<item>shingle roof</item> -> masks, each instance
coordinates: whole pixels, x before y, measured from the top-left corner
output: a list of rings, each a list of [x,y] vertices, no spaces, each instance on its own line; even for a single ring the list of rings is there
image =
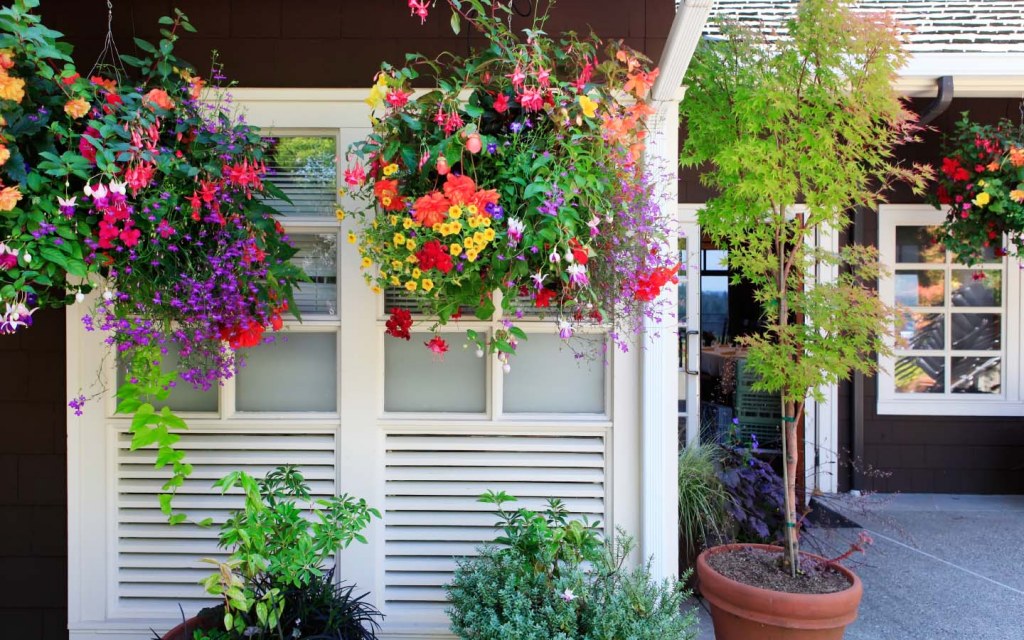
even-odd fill
[[[890,11],[901,21],[914,29],[908,35],[908,50],[917,53],[995,53],[1024,52],[1024,0],[985,0],[979,1],[949,0],[856,0],[855,7],[867,11]],[[798,2],[794,0],[716,0],[712,15],[765,24],[765,28],[784,32],[784,23],[794,12]],[[705,33],[713,34],[717,31],[710,22]]]

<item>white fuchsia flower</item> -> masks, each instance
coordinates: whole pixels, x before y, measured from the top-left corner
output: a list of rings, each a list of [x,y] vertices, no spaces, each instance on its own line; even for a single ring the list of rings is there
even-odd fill
[[[544,288],[544,281],[548,275],[540,271],[530,276],[534,283],[536,289],[539,290]]]
[[[586,266],[577,263],[569,266],[566,270],[569,276],[570,284],[578,286],[589,286],[589,280]]]
[[[73,195],[69,200],[58,196],[59,209],[64,216],[69,218],[74,215],[77,197]]]
[[[554,250],[549,256],[549,262],[556,264],[561,262],[561,257],[557,250]]]
[[[112,180],[109,185],[111,194],[125,195],[127,188],[127,183],[122,181]]]
[[[522,220],[512,217],[508,218],[508,242],[510,246],[516,246],[522,239],[525,229],[525,225]]]
[[[565,320],[561,320],[558,324],[559,333],[559,337],[565,340],[570,339],[573,335],[573,329],[571,324]]]

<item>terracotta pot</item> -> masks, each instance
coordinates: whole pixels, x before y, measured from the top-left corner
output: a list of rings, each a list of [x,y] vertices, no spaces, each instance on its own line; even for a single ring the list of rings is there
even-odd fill
[[[217,628],[221,622],[216,616],[198,616],[187,620],[176,626],[166,633],[161,640],[193,640],[193,632],[197,630],[211,630]]]
[[[768,590],[737,582],[718,573],[707,562],[707,556],[749,548],[783,552],[780,547],[756,544],[731,544],[711,548],[701,553],[696,562],[701,592],[710,604],[716,640],[841,640],[846,627],[856,619],[863,588],[859,578],[845,567],[836,567],[851,583],[850,589],[828,594],[796,594]],[[811,554],[801,553],[802,557],[822,559]]]

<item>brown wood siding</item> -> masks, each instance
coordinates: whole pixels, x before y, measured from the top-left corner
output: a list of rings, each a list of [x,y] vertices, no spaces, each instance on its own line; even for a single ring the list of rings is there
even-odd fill
[[[15,336],[0,336],[0,367],[3,371],[3,382],[0,386],[0,562],[5,578],[0,581],[0,636],[13,639],[46,640],[66,638],[67,602],[67,541],[65,369],[64,312],[40,311],[34,315],[35,326]]]

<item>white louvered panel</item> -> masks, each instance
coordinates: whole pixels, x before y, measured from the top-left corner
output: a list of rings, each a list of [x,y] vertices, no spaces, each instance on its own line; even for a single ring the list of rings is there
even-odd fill
[[[604,436],[537,436],[389,434],[386,439],[385,588],[386,613],[395,621],[442,621],[445,604],[444,586],[451,578],[457,558],[475,555],[479,545],[496,537],[494,506],[480,503],[476,499],[487,490],[504,491],[520,499],[512,506],[541,510],[549,498],[562,498],[574,517],[585,516],[591,521],[605,521],[606,472]]]
[[[271,171],[269,178],[291,201],[291,203],[275,199],[268,200],[268,204],[276,209],[284,216],[332,216],[337,206],[334,168],[315,166],[308,171],[303,167],[279,167],[270,167]]]
[[[214,526],[203,528],[190,524],[169,526],[160,510],[157,496],[168,472],[153,469],[153,451],[130,451],[130,433],[119,433],[118,440],[116,487],[116,590],[117,608],[125,614],[161,618],[176,618],[180,605],[188,612],[210,604],[198,582],[210,573],[211,565],[200,562],[203,557],[223,557],[217,546],[218,525],[242,504],[239,490],[223,496],[211,485],[230,471],[242,469],[257,477],[282,464],[298,464],[315,497],[327,497],[335,494],[336,441],[332,433],[254,432],[233,431],[229,433],[184,432],[178,447],[186,452],[186,460],[195,467],[192,476],[178,492],[173,506],[196,520],[212,517]]]

